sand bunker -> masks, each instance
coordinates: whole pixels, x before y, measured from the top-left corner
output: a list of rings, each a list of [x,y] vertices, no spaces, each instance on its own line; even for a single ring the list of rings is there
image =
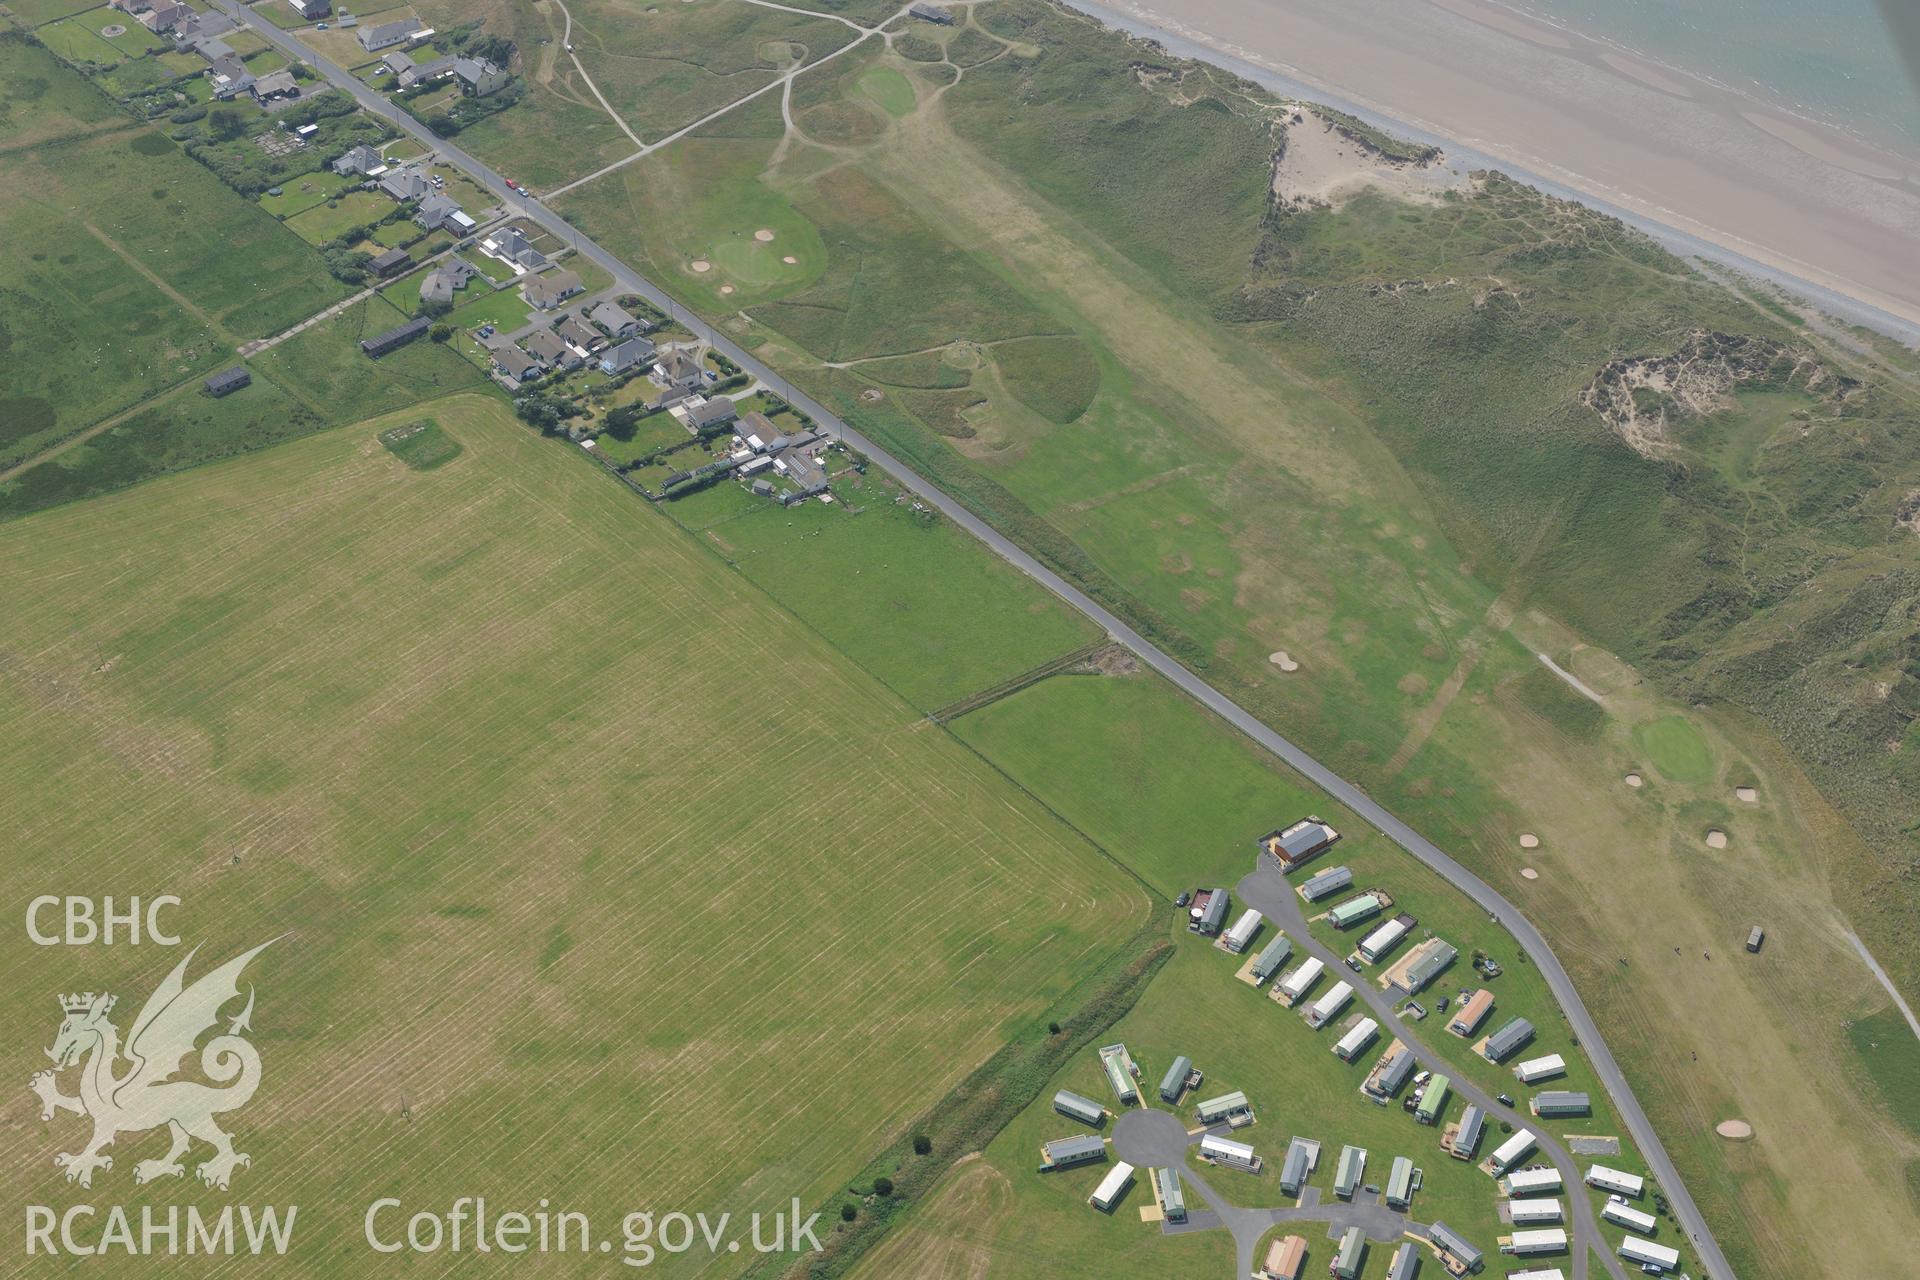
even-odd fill
[[[787,255],[782,258],[783,263],[790,265],[797,265],[799,260],[796,256],[791,255]]]
[[[1753,1135],[1753,1129],[1749,1123],[1739,1119],[1731,1119],[1717,1124],[1714,1131],[1720,1136],[1726,1139],[1738,1141],[1749,1140]]]
[[[770,229],[763,228],[758,230],[754,233],[754,237],[757,241],[764,242],[771,242],[775,237],[775,233]]]
[[[1536,869],[1529,867],[1525,867],[1520,870],[1521,877],[1527,880],[1537,880],[1540,876]]]
[[[1716,849],[1722,849],[1728,846],[1728,838],[1725,832],[1719,829],[1708,829],[1704,840],[1708,847]]]
[[[719,288],[719,293],[723,295],[730,295],[735,292],[734,286],[728,285],[724,285]]]
[[[1624,778],[1625,784],[1631,788],[1640,788],[1643,784],[1643,780],[1640,774],[1634,773],[1627,773]]]
[[[1287,651],[1282,650],[1271,653],[1268,660],[1283,671],[1292,672],[1299,669],[1299,663],[1291,658]]]
[[[1287,126],[1286,148],[1273,173],[1273,189],[1284,201],[1338,206],[1369,185],[1401,198],[1418,201],[1437,199],[1443,191],[1467,186],[1465,177],[1438,164],[1421,166],[1394,163],[1363,148],[1330,129],[1324,120],[1310,111],[1303,111],[1301,124]]]
[[[1524,849],[1534,849],[1539,847],[1540,841],[1536,835],[1529,833],[1524,833],[1519,836],[1519,845]]]
[[[1758,797],[1756,789],[1750,786],[1735,787],[1735,794],[1737,799],[1746,803],[1757,803]]]
[[[111,23],[102,27],[99,34],[110,39],[127,34],[127,27],[121,24]]]
[[[711,263],[706,260],[695,260],[690,263],[691,270],[697,273],[705,273],[711,270]]]

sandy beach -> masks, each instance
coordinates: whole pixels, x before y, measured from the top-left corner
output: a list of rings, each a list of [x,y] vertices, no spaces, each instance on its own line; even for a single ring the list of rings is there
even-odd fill
[[[1173,52],[1209,58],[1278,89],[1321,98],[1445,148],[1454,165],[1492,164],[1550,190],[1584,199],[1654,233],[1676,251],[1711,257],[1780,282],[1829,312],[1912,342],[1920,341],[1920,156],[1895,154],[1761,101],[1479,0],[1069,0],[1072,6],[1118,26],[1161,39]]]

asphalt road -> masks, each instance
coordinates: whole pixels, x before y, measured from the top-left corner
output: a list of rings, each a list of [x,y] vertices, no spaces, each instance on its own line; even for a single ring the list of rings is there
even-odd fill
[[[1201,679],[1110,612],[870,440],[863,437],[724,334],[693,314],[545,206],[508,188],[503,176],[424,126],[299,40],[231,0],[218,0],[224,9],[288,54],[307,63],[373,114],[389,121],[471,175],[502,202],[572,246],[583,257],[607,270],[621,288],[650,300],[751,374],[777,389],[825,430],[863,453],[914,494],[1093,621],[1166,678],[1440,874],[1507,929],[1543,975],[1670,1204],[1707,1276],[1728,1280],[1735,1276],[1567,973],[1539,931],[1495,889],[1353,785]]]

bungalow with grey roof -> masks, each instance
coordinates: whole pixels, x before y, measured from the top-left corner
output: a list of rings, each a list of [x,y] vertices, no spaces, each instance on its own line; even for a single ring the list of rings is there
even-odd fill
[[[602,353],[599,363],[602,372],[611,375],[619,374],[638,367],[650,361],[655,353],[654,343],[644,338],[634,337],[621,342]]]
[[[416,43],[429,38],[435,33],[418,18],[410,17],[399,20],[360,27],[356,33],[356,38],[363,49],[369,52],[389,48],[395,45]]]
[[[490,362],[497,371],[519,382],[524,382],[537,377],[544,372],[543,366],[512,344],[503,343],[489,351]]]
[[[697,430],[703,430],[733,422],[737,416],[736,406],[728,396],[717,396],[703,401],[688,408],[687,413],[688,423]]]
[[[420,296],[423,302],[434,303],[450,303],[456,291],[464,287],[477,273],[476,269],[462,259],[455,257],[445,260],[423,276],[420,286]]]
[[[437,229],[447,222],[453,214],[460,212],[458,204],[450,198],[443,195],[435,194],[422,199],[413,216],[413,220],[423,228],[430,231]]]
[[[610,336],[617,339],[629,338],[640,331],[640,321],[612,301],[602,301],[588,312],[587,319],[605,329]]]
[[[682,349],[675,349],[657,363],[653,372],[653,380],[665,388],[675,391],[686,392],[705,384],[705,370],[698,357]]]
[[[406,51],[393,50],[383,55],[379,63],[388,71],[398,77],[404,77],[413,71],[416,65],[415,61]]]
[[[430,194],[432,188],[419,168],[408,167],[389,172],[379,179],[380,190],[399,203],[406,203],[423,198]]]
[[[252,89],[256,79],[236,54],[230,52],[214,60],[209,68],[208,73],[216,100],[228,100]]]
[[[193,10],[176,0],[154,0],[146,12],[138,17],[138,21],[151,32],[162,34],[174,31],[193,16]]]
[[[551,330],[537,329],[521,341],[521,346],[532,356],[547,366],[568,369],[578,368],[584,363],[583,359],[569,347]]]
[[[282,98],[298,97],[300,91],[298,82],[291,71],[283,69],[258,78],[252,85],[251,92],[257,101],[263,103]]]
[[[606,342],[606,338],[595,330],[589,327],[576,315],[567,315],[557,322],[554,328],[563,341],[583,352],[587,352]]]
[[[366,144],[356,144],[330,164],[332,171],[341,176],[367,175],[382,168],[384,163],[378,152]]]
[[[581,278],[571,270],[557,270],[552,272],[528,277],[522,284],[523,295],[527,302],[538,309],[549,310],[556,308],[567,299],[581,293],[584,288]]]

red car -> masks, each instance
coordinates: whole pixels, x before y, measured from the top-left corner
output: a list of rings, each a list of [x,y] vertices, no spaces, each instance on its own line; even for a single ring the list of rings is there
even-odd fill
[[[505,179],[505,184],[509,189],[516,190],[520,189],[517,183],[511,179]]]

